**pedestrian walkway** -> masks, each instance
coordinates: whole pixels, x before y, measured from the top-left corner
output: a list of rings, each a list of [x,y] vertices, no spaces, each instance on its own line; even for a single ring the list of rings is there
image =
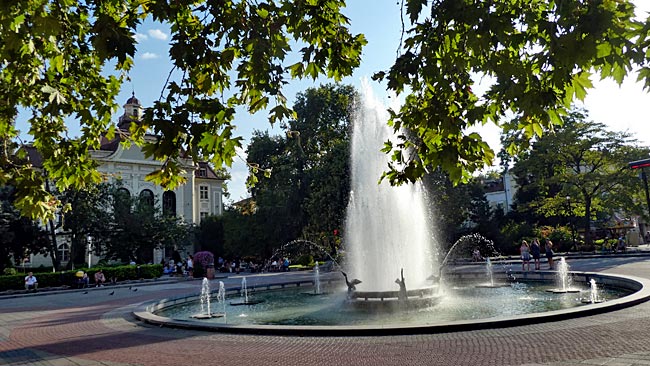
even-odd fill
[[[163,328],[145,325],[134,320],[130,313],[139,303],[155,299],[198,293],[201,285],[200,281],[181,281],[134,287],[100,288],[90,292],[71,292],[0,299],[0,365],[100,365],[123,366],[148,365],[277,365],[565,365],[650,365],[650,303],[605,314],[562,321],[516,327],[441,334],[373,337],[292,337],[225,334]],[[588,270],[650,278],[650,257],[618,257],[573,259],[569,261],[573,270]],[[297,280],[307,277],[309,272],[247,275],[249,285]],[[222,279],[228,287],[237,287],[241,281],[241,275]]]

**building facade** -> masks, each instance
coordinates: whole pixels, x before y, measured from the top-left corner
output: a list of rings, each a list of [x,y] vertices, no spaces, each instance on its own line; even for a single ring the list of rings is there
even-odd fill
[[[102,138],[100,150],[90,151],[90,155],[99,163],[98,171],[106,177],[108,181],[121,181],[122,189],[131,196],[148,197],[154,202],[160,202],[163,213],[168,214],[181,218],[189,223],[199,224],[202,218],[215,215],[221,215],[223,208],[223,179],[219,177],[208,163],[202,162],[195,164],[189,159],[184,163],[186,184],[171,190],[165,190],[161,187],[145,180],[146,176],[161,167],[161,162],[146,157],[140,148],[134,144],[127,147],[122,142],[124,134],[128,134],[131,123],[136,123],[142,115],[143,109],[137,97],[131,96],[124,106],[124,114],[119,118],[117,126],[118,131],[113,139]],[[59,256],[64,259],[69,259],[68,246],[65,232],[61,232],[57,238],[59,249]],[[51,258],[33,254],[29,261],[32,266],[51,266]],[[164,255],[163,250],[158,250],[153,253],[154,263],[160,262]],[[90,261],[91,265],[96,263],[100,258],[90,255]],[[157,136],[147,135],[146,139],[155,140]]]

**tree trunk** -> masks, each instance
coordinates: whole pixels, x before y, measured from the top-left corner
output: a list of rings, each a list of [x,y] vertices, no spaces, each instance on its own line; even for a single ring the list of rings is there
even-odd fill
[[[585,240],[585,244],[589,247],[592,243],[592,239],[590,227],[591,227],[590,223],[591,219],[591,198],[590,196],[585,194],[584,196],[585,200],[585,216],[584,220]]]
[[[49,251],[50,257],[51,255],[52,264],[54,271],[58,271],[60,268],[60,259],[58,256],[58,247],[56,231],[56,227],[53,220],[48,220],[49,233],[51,240]]]

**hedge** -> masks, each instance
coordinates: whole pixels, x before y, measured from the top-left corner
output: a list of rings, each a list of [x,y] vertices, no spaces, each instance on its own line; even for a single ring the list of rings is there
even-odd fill
[[[163,266],[159,264],[151,265],[130,265],[115,267],[95,267],[88,269],[81,269],[52,273],[54,272],[34,274],[37,278],[39,288],[47,287],[76,286],[77,279],[76,275],[77,271],[82,270],[87,272],[92,285],[94,282],[94,274],[101,269],[105,276],[107,282],[114,278],[118,281],[157,278],[161,276],[163,272]],[[26,275],[21,273],[16,275],[6,275],[0,276],[0,291],[24,289],[24,278]]]

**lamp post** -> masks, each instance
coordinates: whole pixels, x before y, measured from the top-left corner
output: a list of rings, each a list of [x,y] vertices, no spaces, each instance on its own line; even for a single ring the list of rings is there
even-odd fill
[[[573,214],[571,204],[571,197],[567,195],[566,198],[569,214],[569,223],[571,231],[572,243],[572,248],[577,251],[576,245],[575,234],[575,229],[574,225]]]
[[[92,256],[91,258],[92,244],[92,238],[89,234],[89,236],[87,236],[87,244],[88,262],[88,268],[91,268],[91,264]]]

